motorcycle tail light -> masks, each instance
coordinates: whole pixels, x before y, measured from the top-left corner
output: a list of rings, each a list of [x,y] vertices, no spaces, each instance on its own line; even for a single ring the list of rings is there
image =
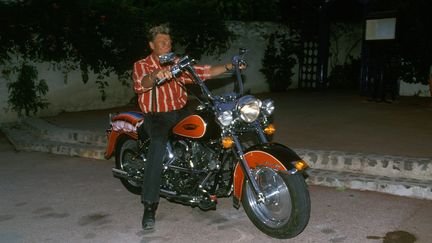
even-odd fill
[[[307,169],[309,167],[307,163],[305,162],[306,161],[301,160],[293,162],[294,167],[299,171]]]
[[[276,130],[273,124],[269,124],[268,126],[264,128],[264,132],[266,135],[270,135],[274,134]]]
[[[226,148],[231,148],[233,146],[234,142],[232,138],[230,137],[226,137],[222,139],[222,144],[223,148],[228,149]]]

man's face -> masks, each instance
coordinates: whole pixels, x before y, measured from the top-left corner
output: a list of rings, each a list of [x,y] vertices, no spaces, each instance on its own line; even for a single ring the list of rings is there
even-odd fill
[[[154,55],[158,56],[171,52],[171,39],[169,35],[163,34],[157,34],[153,41],[149,42],[150,47]]]

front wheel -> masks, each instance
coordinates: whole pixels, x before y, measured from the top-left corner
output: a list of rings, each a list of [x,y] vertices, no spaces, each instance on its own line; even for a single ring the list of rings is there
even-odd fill
[[[257,228],[266,234],[272,237],[282,239],[292,238],[301,233],[308,223],[310,215],[310,198],[306,183],[302,175],[289,175],[283,174],[266,167],[256,168],[252,173],[261,191],[264,195],[266,199],[264,203],[257,202],[249,182],[245,179],[242,200],[242,204],[247,215]]]

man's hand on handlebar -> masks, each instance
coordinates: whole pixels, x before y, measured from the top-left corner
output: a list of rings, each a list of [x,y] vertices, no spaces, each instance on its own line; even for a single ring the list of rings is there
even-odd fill
[[[247,68],[247,64],[246,61],[242,60],[243,61],[239,61],[239,69],[242,70],[246,69]],[[226,71],[230,71],[234,70],[235,66],[234,64],[225,64],[225,67]]]
[[[246,69],[247,68],[247,64],[245,60],[240,60],[239,63],[239,69],[242,70]]]
[[[166,81],[172,79],[173,77],[173,75],[171,71],[169,70],[158,69],[154,71],[151,76],[152,79],[154,84],[156,85],[160,85]]]
[[[152,74],[153,79],[155,80],[158,79],[156,80],[161,80],[163,79],[168,80],[172,78],[173,78],[173,76],[171,72],[172,71],[160,69],[156,69],[158,70],[155,70]]]

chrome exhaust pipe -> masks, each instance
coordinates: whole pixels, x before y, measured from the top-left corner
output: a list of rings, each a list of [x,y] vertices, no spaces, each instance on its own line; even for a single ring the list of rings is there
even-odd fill
[[[129,177],[128,173],[127,172],[116,168],[112,168],[112,170],[113,176],[119,178],[123,178],[128,179]]]

